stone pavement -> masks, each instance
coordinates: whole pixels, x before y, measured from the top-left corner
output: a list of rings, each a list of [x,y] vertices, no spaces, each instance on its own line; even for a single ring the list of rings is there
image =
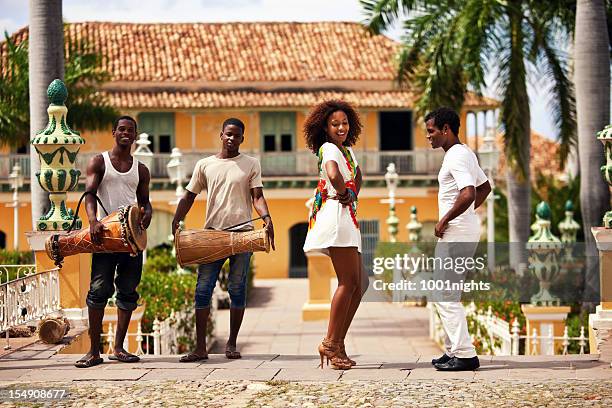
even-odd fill
[[[246,355],[242,360],[227,360],[221,355],[211,355],[207,362],[179,363],[178,356],[146,356],[138,363],[129,364],[106,361],[103,365],[87,369],[77,369],[72,366],[78,355],[59,354],[48,358],[20,359],[0,358],[0,405],[13,406],[18,402],[34,404],[33,400],[9,398],[18,390],[65,390],[70,396],[62,400],[44,401],[51,406],[88,406],[92,407],[138,405],[155,406],[266,407],[294,407],[450,406],[612,406],[612,370],[609,364],[597,361],[597,355],[555,356],[481,357],[481,368],[475,371],[454,373],[437,372],[430,364],[429,357],[362,356],[355,368],[345,371],[317,368],[319,361],[315,356],[283,355]]]
[[[269,354],[273,353],[295,355],[316,355],[318,345],[326,334],[328,320],[303,322],[301,317],[302,307],[308,296],[308,279],[279,279],[277,280],[255,280],[256,287],[249,301],[238,340],[238,349],[247,354]],[[441,353],[440,349],[429,337],[429,311],[422,307],[406,307],[396,304],[384,302],[362,302],[345,341],[347,352],[353,356],[368,355],[402,356],[433,355]],[[212,351],[221,353],[229,332],[229,310],[218,310],[216,316],[216,337],[218,341]],[[332,291],[336,289],[333,283]]]
[[[301,305],[306,297],[304,280],[278,281],[258,281],[238,343],[244,357],[239,360],[227,360],[222,354],[212,354],[206,362],[178,363],[179,356],[144,356],[139,363],[129,364],[108,361],[91,369],[77,369],[72,365],[82,355],[58,354],[48,346],[35,344],[0,357],[0,406],[107,407],[143,406],[270,407],[472,407],[612,406],[612,369],[609,362],[600,362],[597,355],[547,356],[481,356],[481,368],[475,371],[452,373],[437,372],[429,361],[440,354],[440,349],[427,338],[427,310],[423,308],[408,308],[386,303],[362,303],[347,339],[347,349],[359,364],[351,370],[338,371],[325,367],[320,370],[316,347],[325,332],[327,322],[301,322]],[[40,396],[41,390],[67,391],[63,399],[28,399],[23,390],[29,391],[32,397]],[[217,332],[222,347],[227,332],[227,311],[219,311]]]

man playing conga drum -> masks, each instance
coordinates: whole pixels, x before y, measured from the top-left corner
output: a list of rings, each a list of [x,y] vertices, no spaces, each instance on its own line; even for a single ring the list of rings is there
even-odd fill
[[[231,118],[224,121],[220,135],[222,145],[220,153],[198,161],[184,196],[179,201],[172,225],[172,233],[175,234],[180,221],[184,219],[193,204],[196,195],[205,189],[207,190],[206,229],[222,230],[235,226],[232,231],[252,230],[254,225],[250,222],[253,206],[265,222],[265,228],[273,248],[273,225],[263,193],[260,162],[256,159],[240,153],[238,148],[244,139],[245,126],[239,119]],[[230,359],[241,358],[240,353],[236,349],[237,336],[243,319],[246,300],[246,285],[252,251],[234,255],[199,266],[195,297],[197,345],[194,351],[182,357],[180,362],[193,362],[207,359],[206,332],[212,294],[220,271],[225,262],[229,257],[230,269],[228,280],[228,290],[231,302],[230,311],[230,334],[226,346],[225,356]]]
[[[124,362],[136,362],[140,358],[127,352],[123,346],[132,312],[137,306],[138,294],[136,290],[141,278],[143,257],[141,252],[136,256],[123,253],[93,253],[92,260],[90,289],[86,300],[89,318],[90,350],[87,354],[75,363],[75,367],[84,368],[91,367],[102,363],[100,356],[100,338],[105,305],[116,289],[117,319],[117,328],[115,338],[114,355],[108,358]],[[152,209],[149,199],[149,188],[150,174],[145,165],[135,160],[131,154],[131,148],[136,138],[136,121],[128,116],[121,116],[113,125],[112,133],[116,143],[110,151],[94,156],[87,165],[86,191],[92,192],[98,196],[106,211],[110,213],[122,206],[138,204],[141,210],[141,227],[146,230],[151,222]],[[97,244],[101,243],[104,226],[98,219],[103,215],[102,209],[98,208],[95,195],[86,195],[86,209],[89,220],[91,240]]]

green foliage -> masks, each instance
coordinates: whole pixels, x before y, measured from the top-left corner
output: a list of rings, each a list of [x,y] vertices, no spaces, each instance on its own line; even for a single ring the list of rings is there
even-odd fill
[[[551,231],[558,237],[562,236],[557,226],[565,217],[565,204],[567,200],[571,200],[574,206],[574,219],[582,226],[582,216],[579,197],[580,179],[576,177],[570,180],[567,183],[559,180],[554,176],[545,176],[540,173],[535,176],[536,182],[532,183],[531,198],[531,223],[535,222],[536,207],[540,201],[545,201],[549,204],[552,214],[552,218]],[[509,242],[508,215],[508,204],[507,197],[504,192],[496,187],[494,192],[498,197],[495,202],[495,238],[496,242]],[[577,242],[584,242],[584,236],[583,229],[578,229]]]
[[[547,91],[550,96],[550,111],[560,131],[559,140],[564,144],[560,152],[564,160],[571,146],[576,143],[574,93],[568,73],[567,55],[559,50],[558,44],[566,43],[573,25],[568,1],[538,2],[533,1],[515,2],[504,2],[496,0],[360,0],[367,28],[374,33],[380,33],[404,15],[402,46],[398,59],[398,83],[408,84],[418,97],[416,101],[417,114],[421,116],[428,111],[444,105],[459,109],[463,104],[465,92],[469,90],[479,93],[484,89],[486,73],[493,73],[502,98],[501,122],[505,131],[505,151],[509,165],[519,178],[525,175],[529,160],[529,103],[526,84],[528,70],[550,80],[553,85]]]
[[[574,208],[574,218],[582,227],[582,213],[580,207],[580,178],[576,177],[570,180],[566,183],[559,180],[554,175],[546,176],[541,174],[537,174],[535,183],[532,189],[532,198],[531,202],[532,208],[532,222],[535,222],[535,209],[539,202],[545,201],[549,204],[552,215],[551,231],[560,239],[561,235],[557,225],[565,218],[565,204],[568,200],[572,201]],[[584,242],[584,233],[582,228],[578,230],[577,239],[578,242]]]
[[[495,187],[493,192],[497,197],[494,204],[494,211],[495,217],[494,221],[495,225],[495,241],[500,243],[509,242],[509,229],[508,206],[508,202],[507,197],[502,190],[497,187]]]
[[[12,251],[1,249],[0,252],[0,265],[25,265],[34,264],[34,256],[32,251]]]
[[[6,59],[2,61],[2,66],[0,70],[0,146],[4,145],[8,145],[16,147],[23,145],[29,140],[29,107],[28,56],[27,43],[23,42],[17,45],[10,39],[7,32],[5,32],[6,45],[7,49],[6,55]]]
[[[147,304],[142,320],[142,330],[146,333],[152,332],[153,322],[156,318],[160,321],[167,319],[173,311],[184,311],[192,314],[183,324],[184,328],[193,330],[195,326],[193,311],[194,297],[197,275],[193,273],[176,274],[177,263],[168,245],[147,250],[147,260],[143,268],[142,278],[138,290],[141,296],[141,301]],[[193,341],[193,335],[186,338],[178,339],[180,352],[189,347]],[[209,331],[213,325],[209,323]]]
[[[108,104],[104,97],[98,91],[103,83],[110,79],[110,74],[101,68],[104,57],[82,41],[71,41],[69,36],[65,35],[68,50],[65,56],[65,73],[64,80],[69,92],[68,98],[66,103],[69,109],[67,120],[70,127],[79,130],[95,130],[104,129],[111,125],[118,112]],[[7,49],[6,58],[2,59],[2,66],[0,70],[0,146],[20,147],[28,144],[30,139],[29,96],[29,75],[28,48],[27,41],[16,44],[5,31],[5,42]]]

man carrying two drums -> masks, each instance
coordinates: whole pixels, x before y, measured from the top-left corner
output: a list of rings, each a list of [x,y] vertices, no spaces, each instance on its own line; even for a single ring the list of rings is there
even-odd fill
[[[86,191],[94,193],[86,196],[86,209],[89,220],[89,229],[91,241],[97,245],[104,245],[107,227],[98,220],[102,214],[96,203],[96,194],[104,209],[110,213],[128,208],[137,204],[140,209],[140,217],[134,217],[134,213],[138,214],[137,210],[124,214],[123,217],[140,218],[138,228],[147,229],[151,221],[152,209],[149,199],[149,190],[150,174],[145,165],[137,161],[131,154],[131,148],[136,138],[137,125],[135,120],[128,116],[122,116],[114,123],[112,133],[116,143],[111,150],[95,156],[88,163],[87,170]],[[108,299],[117,291],[116,299],[118,320],[114,346],[114,354],[108,358],[124,362],[136,362],[140,358],[129,353],[123,347],[124,341],[133,309],[136,309],[139,296],[136,289],[140,282],[143,262],[142,253],[132,254],[125,252],[94,252],[92,256],[91,281],[86,301],[89,317],[90,351],[75,363],[75,367],[84,368],[91,367],[102,363],[100,356],[100,337],[104,312]]]
[[[260,162],[256,159],[239,153],[239,147],[244,139],[245,126],[239,119],[231,118],[224,121],[220,135],[222,145],[220,153],[201,160],[196,164],[191,180],[186,189],[185,195],[179,201],[172,225],[172,234],[178,234],[179,222],[183,220],[193,204],[196,195],[206,188],[207,192],[207,203],[205,229],[240,231],[248,231],[253,229],[251,217],[253,206],[264,221],[266,234],[274,250],[274,238],[273,225],[263,193]],[[226,346],[225,356],[230,359],[241,358],[240,353],[236,349],[237,336],[243,319],[246,300],[246,285],[252,251],[233,255],[199,266],[195,297],[197,345],[194,351],[182,357],[180,362],[193,362],[207,359],[206,330],[212,294],[220,271],[225,262],[229,257],[230,269],[228,280],[228,290],[231,302],[230,311],[230,334]]]

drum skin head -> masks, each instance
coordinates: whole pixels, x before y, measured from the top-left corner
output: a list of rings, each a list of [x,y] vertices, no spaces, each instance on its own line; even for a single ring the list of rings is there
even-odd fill
[[[133,244],[135,244],[139,251],[143,251],[146,247],[147,243],[147,239],[146,230],[142,229],[140,222],[141,220],[141,215],[138,206],[134,205],[135,206],[130,206],[128,217],[128,227],[131,233],[133,240]]]

